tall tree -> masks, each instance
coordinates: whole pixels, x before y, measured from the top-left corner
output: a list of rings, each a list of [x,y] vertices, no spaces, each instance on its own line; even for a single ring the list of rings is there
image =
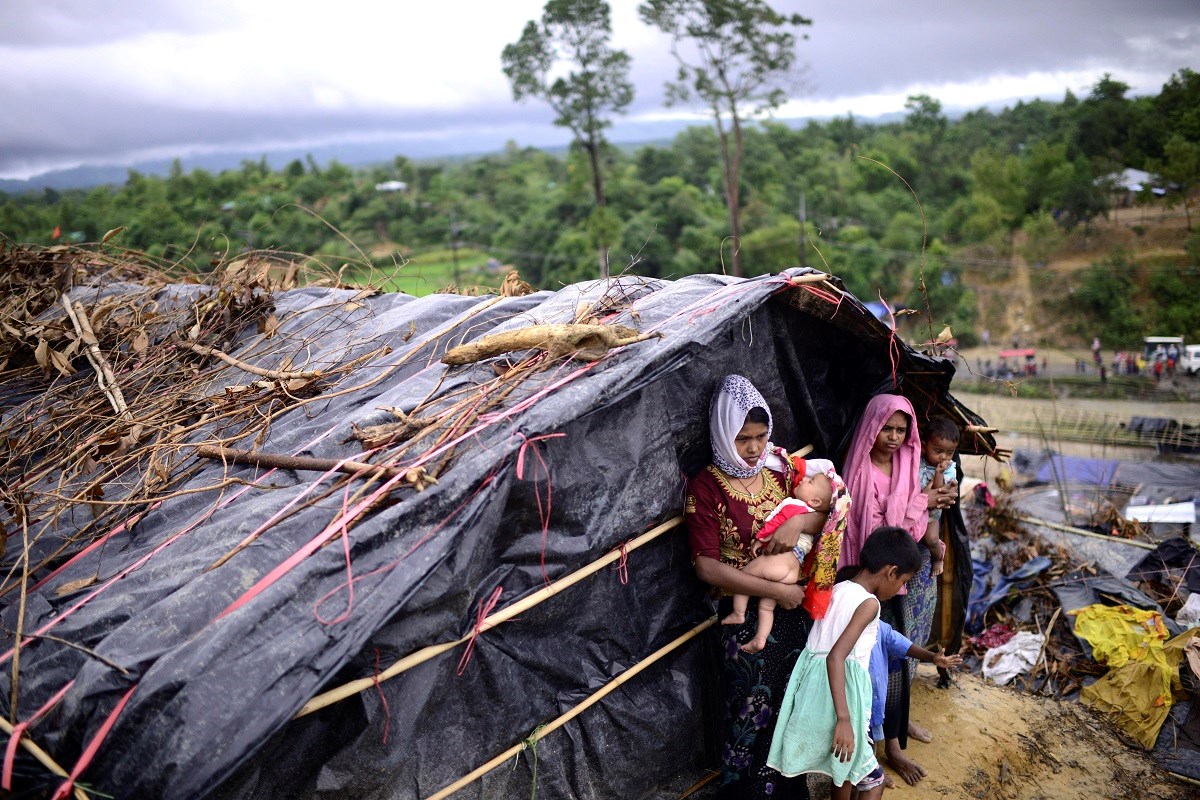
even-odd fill
[[[776,109],[788,98],[785,86],[795,83],[794,67],[796,38],[788,27],[810,25],[812,21],[799,15],[781,15],[762,0],[646,0],[638,7],[641,20],[672,36],[672,52],[680,66],[676,80],[666,84],[667,105],[697,100],[705,104],[712,114],[720,138],[725,198],[734,245],[732,263],[733,275],[743,274],[738,244],[741,236],[740,205],[740,169],[744,145],[743,128],[745,118]]]
[[[1166,197],[1168,206],[1172,207],[1177,204],[1182,204],[1185,212],[1188,232],[1192,230],[1191,211],[1191,196],[1193,191],[1200,183],[1200,143],[1188,141],[1181,135],[1175,134],[1165,145],[1165,157],[1162,161],[1152,160],[1148,163],[1148,168],[1156,172],[1170,184]]]
[[[515,100],[533,97],[545,100],[557,114],[555,124],[570,129],[580,147],[587,153],[591,166],[596,209],[593,214],[592,227],[598,241],[601,278],[609,276],[607,230],[607,215],[600,155],[604,143],[603,130],[611,124],[608,115],[622,112],[633,99],[633,85],[628,79],[630,56],[609,46],[611,34],[610,7],[604,0],[548,0],[541,21],[529,21],[518,41],[505,47],[502,53],[503,71],[510,81]],[[561,60],[573,69],[565,76],[551,79],[550,71]]]

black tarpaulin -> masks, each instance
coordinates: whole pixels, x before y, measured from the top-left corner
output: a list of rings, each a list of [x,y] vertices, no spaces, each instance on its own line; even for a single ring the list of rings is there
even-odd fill
[[[899,386],[921,414],[953,413],[963,422],[983,423],[947,395],[954,367],[909,349],[834,282],[818,290],[791,283],[792,273],[751,280],[699,275],[672,282],[626,279],[621,302],[605,321],[663,334],[589,364],[567,359],[532,377],[474,425],[434,487],[389,493],[340,531],[356,486],[304,505],[326,487],[315,473],[207,463],[170,490],[218,486],[231,477],[246,481],[129,510],[141,517],[28,594],[23,630],[45,633],[20,649],[21,718],[67,687],[64,697],[28,735],[69,771],[105,724],[111,725],[78,780],[116,797],[290,797],[427,798],[565,712],[713,613],[693,572],[681,527],[475,639],[471,659],[459,669],[463,645],[319,711],[292,719],[312,697],[352,680],[370,678],[411,652],[469,634],[484,603],[502,610],[682,512],[684,479],[708,462],[707,407],[713,387],[728,372],[748,376],[772,403],[776,444],[837,458],[870,395]],[[387,345],[391,351],[356,366],[361,383],[275,418],[258,451],[340,459],[362,456],[349,428],[391,420],[384,408],[412,409],[432,397],[464,396],[497,374],[494,362],[447,368],[437,360],[452,345],[531,324],[571,321],[580,303],[599,301],[611,285],[595,282],[517,298],[384,295],[366,298],[341,290],[301,288],[275,297],[279,341],[303,331],[309,363],[328,369]],[[530,794],[534,770],[540,797],[642,798],[672,774],[714,766],[721,707],[715,633],[710,630],[656,662],[568,724],[455,794],[461,798],[506,798]],[[59,785],[22,750],[17,756],[17,790],[41,794]],[[17,598],[9,594],[2,613],[6,652],[13,644]],[[272,364],[272,351],[250,330],[228,352],[254,340],[253,359]],[[55,535],[66,541],[85,512],[78,508],[59,519]],[[217,393],[246,377],[233,366],[207,391]],[[0,696],[9,702],[11,655],[0,667]],[[991,438],[964,438],[964,452],[987,452]],[[256,531],[254,542],[217,568],[213,563]],[[77,286],[71,297],[86,304],[97,290]],[[163,300],[200,290],[169,286]]]

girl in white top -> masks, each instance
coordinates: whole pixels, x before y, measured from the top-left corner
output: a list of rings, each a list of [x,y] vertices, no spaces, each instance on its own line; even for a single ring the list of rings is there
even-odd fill
[[[850,580],[836,584],[828,613],[814,624],[805,647],[793,670],[774,732],[767,764],[788,777],[810,772],[824,773],[832,778],[834,800],[847,800],[858,783],[862,800],[875,800],[882,795],[883,774],[870,743],[871,684],[868,667],[877,636],[879,601],[892,598],[919,567],[922,559],[917,545],[904,529],[887,525],[872,532],[862,547],[859,572]]]

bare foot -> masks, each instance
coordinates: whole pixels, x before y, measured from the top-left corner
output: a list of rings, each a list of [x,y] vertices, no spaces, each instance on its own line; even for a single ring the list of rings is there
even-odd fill
[[[720,621],[722,625],[732,625],[736,624],[739,625],[745,623],[745,614],[733,611]]]
[[[898,739],[888,739],[886,745],[887,760],[892,768],[910,785],[914,785],[927,776],[926,770],[918,764],[906,757],[900,747]]]
[[[908,727],[908,736],[924,743],[928,743],[932,742],[933,736],[931,732],[918,724],[914,722],[910,721]]]
[[[740,647],[741,650],[748,653],[756,653],[762,651],[765,647],[767,643],[765,637],[761,638],[756,637]]]
[[[885,789],[889,789],[894,788],[895,784],[891,776],[885,773],[883,786]]]

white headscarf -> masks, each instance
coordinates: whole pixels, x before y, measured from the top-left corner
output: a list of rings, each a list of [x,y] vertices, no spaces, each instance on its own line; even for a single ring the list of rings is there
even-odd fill
[[[754,477],[764,466],[781,471],[786,467],[769,439],[774,426],[770,409],[765,399],[748,379],[739,375],[727,375],[714,394],[710,406],[710,434],[714,464],[725,473],[734,477],[746,479]],[[768,444],[758,462],[751,466],[738,455],[734,443],[737,435],[746,423],[746,417],[750,410],[756,407],[763,408],[768,418],[767,428]]]

